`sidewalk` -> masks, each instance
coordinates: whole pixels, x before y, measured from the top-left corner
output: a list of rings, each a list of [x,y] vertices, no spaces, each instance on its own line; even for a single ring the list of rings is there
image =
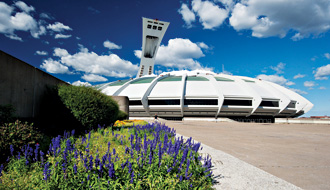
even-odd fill
[[[297,190],[302,189],[294,185],[275,176],[268,173],[249,164],[230,155],[219,150],[214,149],[202,143],[203,150],[199,151],[204,156],[209,155],[212,159],[212,164],[214,167],[212,170],[214,176],[215,176],[218,183],[213,186],[218,190],[265,190],[263,189],[272,190],[281,190],[279,189],[288,190]],[[181,137],[183,135],[177,134],[177,137]],[[184,137],[185,140],[189,137]]]

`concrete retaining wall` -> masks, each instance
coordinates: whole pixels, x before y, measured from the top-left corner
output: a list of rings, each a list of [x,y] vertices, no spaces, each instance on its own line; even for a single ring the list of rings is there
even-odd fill
[[[121,110],[127,113],[128,115],[129,113],[129,100],[127,96],[110,96],[118,103],[119,106],[119,110]]]
[[[23,118],[33,118],[38,116],[40,111],[40,104],[41,98],[45,91],[47,86],[52,86],[60,84],[67,84],[67,83],[47,73],[24,62],[0,50],[0,105],[10,104],[13,105],[16,110],[16,116]]]

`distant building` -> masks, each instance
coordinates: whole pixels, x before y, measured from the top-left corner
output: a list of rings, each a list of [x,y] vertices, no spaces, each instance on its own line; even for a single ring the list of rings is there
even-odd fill
[[[330,119],[330,116],[312,116],[309,118],[322,119]]]

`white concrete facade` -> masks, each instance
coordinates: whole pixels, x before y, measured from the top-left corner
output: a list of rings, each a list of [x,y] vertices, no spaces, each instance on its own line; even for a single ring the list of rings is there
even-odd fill
[[[138,78],[122,81],[111,82],[98,87],[102,92],[108,95],[128,96],[130,103],[130,116],[152,116],[156,114],[162,117],[245,117],[253,116],[254,117],[281,117],[287,118],[299,116],[309,111],[313,106],[313,104],[298,94],[277,84],[257,79],[247,77],[218,74],[211,72],[182,71],[180,72],[174,72],[164,73],[160,75],[148,75]]]

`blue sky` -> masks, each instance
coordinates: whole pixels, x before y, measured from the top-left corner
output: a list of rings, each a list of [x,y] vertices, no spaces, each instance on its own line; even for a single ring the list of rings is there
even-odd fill
[[[249,0],[203,0],[181,1],[170,0],[148,1],[120,0],[115,1],[89,0],[72,1],[56,0],[40,1],[31,0],[27,1],[0,1],[0,49],[65,81],[76,84],[96,84],[133,77],[137,74],[142,40],[142,17],[152,18],[170,22],[170,25],[164,37],[156,59],[155,73],[167,71],[186,69],[190,70],[201,69],[263,79],[278,83],[301,94],[314,104],[314,108],[303,116],[320,115],[330,115],[330,8],[330,1],[318,0],[286,0],[281,1]]]

